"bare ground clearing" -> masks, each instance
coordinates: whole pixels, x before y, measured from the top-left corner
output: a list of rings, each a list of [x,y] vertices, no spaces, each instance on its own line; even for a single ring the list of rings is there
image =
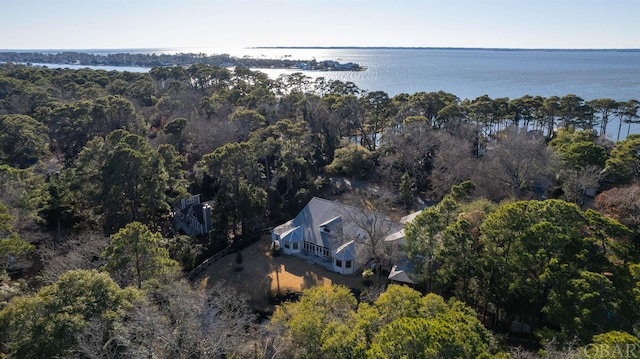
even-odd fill
[[[236,288],[238,292],[249,295],[250,299],[249,304],[256,309],[266,312],[271,312],[276,308],[268,302],[269,296],[277,292],[279,283],[280,294],[289,291],[300,292],[304,289],[319,285],[341,284],[353,289],[362,291],[364,287],[360,272],[354,275],[343,275],[330,271],[319,265],[310,263],[300,258],[283,254],[275,257],[269,252],[270,236],[263,236],[260,241],[242,250],[243,260],[241,264],[236,264],[236,254],[230,254],[213,263],[205,270],[194,278],[195,282],[205,286],[212,286],[220,281],[224,281]],[[236,269],[242,266],[242,270]]]

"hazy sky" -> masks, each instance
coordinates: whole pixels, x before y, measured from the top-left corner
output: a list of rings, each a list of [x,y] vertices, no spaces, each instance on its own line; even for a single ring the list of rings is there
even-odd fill
[[[84,49],[117,48],[221,47],[274,46],[371,46],[537,48],[640,48],[640,0],[367,0],[94,0],[0,0],[0,49]]]

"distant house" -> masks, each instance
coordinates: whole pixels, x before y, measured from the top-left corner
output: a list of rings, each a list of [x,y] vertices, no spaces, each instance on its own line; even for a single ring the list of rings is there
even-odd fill
[[[309,63],[305,62],[298,62],[293,66],[297,69],[304,70],[312,70],[312,67]]]
[[[368,264],[381,265],[381,263],[372,263],[374,250],[379,260],[392,262],[404,237],[403,224],[392,220],[377,212],[367,211],[335,201],[331,201],[314,197],[295,218],[277,227],[272,230],[272,241],[278,243],[283,253],[298,256],[312,262],[323,266],[330,270],[343,274],[353,274]],[[377,239],[371,241],[372,236]]]
[[[392,268],[388,277],[391,282],[395,282],[413,285],[415,282],[411,278],[411,274],[414,273],[413,268],[409,260],[405,257],[398,261]]]
[[[413,262],[407,257],[405,253],[402,253],[396,257],[388,277],[389,281],[399,283],[407,284],[411,285],[416,284],[411,277],[414,272]],[[404,244],[404,229],[400,233],[394,234],[386,240],[391,241],[397,246],[400,246]],[[416,211],[400,219],[400,223],[404,225],[414,220],[423,211]],[[393,238],[398,236],[398,239]]]
[[[200,202],[200,194],[179,200],[174,209],[173,213],[174,229],[177,231],[182,231],[188,235],[206,235],[212,230],[211,211],[211,207],[209,204]]]

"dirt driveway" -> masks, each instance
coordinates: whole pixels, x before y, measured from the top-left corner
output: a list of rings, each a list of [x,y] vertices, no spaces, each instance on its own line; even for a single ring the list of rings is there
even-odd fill
[[[319,265],[310,263],[297,257],[286,255],[272,257],[268,248],[270,244],[270,236],[264,236],[260,241],[248,247],[241,251],[243,260],[240,265],[236,264],[236,254],[230,254],[213,263],[205,270],[194,278],[195,282],[207,286],[212,286],[220,281],[224,281],[233,286],[241,293],[249,294],[251,306],[266,313],[274,311],[274,306],[269,304],[268,299],[271,294],[277,293],[278,288],[282,294],[289,290],[298,292],[316,285],[323,285],[340,284],[356,290],[364,290],[360,273],[353,275],[343,275],[330,271]],[[242,270],[236,269],[242,266]]]

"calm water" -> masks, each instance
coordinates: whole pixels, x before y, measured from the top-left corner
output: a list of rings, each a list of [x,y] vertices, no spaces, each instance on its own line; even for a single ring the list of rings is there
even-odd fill
[[[640,99],[640,50],[611,51],[515,50],[448,49],[380,49],[356,48],[340,49],[316,48],[290,49],[258,48],[240,49],[218,48],[176,48],[165,49],[84,50],[91,53],[102,54],[119,52],[142,53],[194,53],[217,54],[226,53],[236,57],[275,58],[331,60],[357,63],[369,69],[359,72],[329,72],[303,71],[307,76],[353,82],[362,89],[370,91],[383,90],[391,96],[401,93],[429,92],[442,90],[456,95],[462,99],[473,99],[485,94],[493,98],[508,97],[512,99],[527,95],[548,97],[574,94],[586,100],[601,98],[611,98],[618,101],[626,101],[630,99]],[[260,69],[274,79],[284,73],[302,72],[293,70],[271,69]],[[640,133],[640,125],[630,132]],[[145,71],[149,69],[136,68]]]
[[[89,66],[85,65],[63,64],[53,64],[35,63],[31,63],[32,66],[39,66],[46,67],[54,69],[59,68],[66,68],[76,70],[84,68],[89,68],[97,70],[114,71],[124,71],[140,73],[147,72],[151,69],[143,67],[123,66]]]
[[[357,63],[369,69],[361,72],[328,72],[302,71],[307,75],[314,78],[320,76],[327,78],[353,82],[361,88],[370,91],[382,90],[392,96],[401,93],[429,92],[443,90],[454,94],[463,99],[472,99],[485,94],[493,98],[502,97],[516,98],[524,95],[559,96],[574,94],[588,100],[607,97],[620,101],[640,98],[640,50],[630,51],[582,51],[438,49],[272,49],[181,48],[158,50],[126,50],[130,52],[162,52],[167,53],[188,52],[212,54],[226,53],[238,57],[247,56],[251,57],[332,60]],[[300,72],[291,70],[261,70],[274,78],[283,73]],[[113,50],[101,50],[94,53],[117,52]]]
[[[342,49],[310,48],[296,49],[250,48],[246,49],[230,48],[177,48],[165,49],[83,50],[90,53],[103,54],[119,52],[142,53],[195,53],[218,54],[225,53],[239,57],[247,56],[251,57],[330,60],[357,63],[369,69],[361,72],[329,72],[303,71],[307,76],[354,82],[359,88],[371,91],[383,90],[391,96],[401,93],[429,92],[443,90],[454,94],[463,99],[472,99],[485,94],[493,98],[503,97],[516,98],[526,95],[537,95],[545,97],[574,94],[586,100],[608,97],[620,101],[640,98],[640,50],[612,51],[508,50],[454,49],[378,49],[358,48]],[[301,71],[275,69],[260,69],[274,78],[281,74]],[[128,71],[149,71],[143,68],[127,68]],[[96,67],[110,70],[114,67]]]
[[[442,90],[456,95],[462,99],[472,99],[486,94],[493,98],[503,97],[516,98],[526,95],[549,97],[574,94],[586,100],[601,98],[611,98],[618,101],[626,101],[630,99],[640,99],[640,51],[595,51],[499,50],[459,49],[244,49],[240,50],[228,49],[175,49],[176,52],[226,53],[239,57],[246,56],[272,58],[311,59],[323,60],[327,59],[357,63],[369,69],[361,72],[326,72],[304,71],[307,76],[355,82],[358,87],[370,91],[383,90],[391,96],[401,93],[429,92]],[[629,127],[625,124],[622,129],[621,138],[625,138],[627,133],[640,133],[640,123]],[[612,120],[607,129],[607,138],[616,139],[618,127]],[[283,73],[296,72],[292,70],[261,70],[273,78]]]

